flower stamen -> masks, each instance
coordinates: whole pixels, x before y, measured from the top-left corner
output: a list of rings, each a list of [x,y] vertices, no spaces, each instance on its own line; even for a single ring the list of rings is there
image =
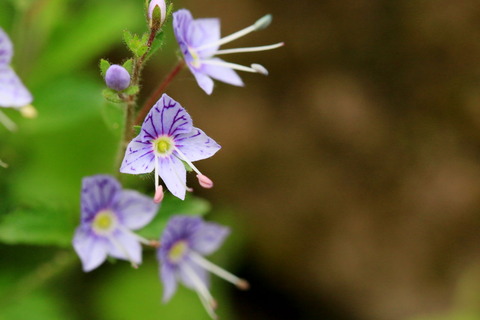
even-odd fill
[[[190,252],[191,259],[201,267],[213,273],[227,281],[233,284],[238,288],[243,290],[247,290],[249,288],[249,284],[246,280],[242,279],[223,269],[209,261],[204,258],[200,255],[195,252]]]
[[[264,51],[268,50],[272,50],[283,46],[285,42],[280,42],[280,43],[269,45],[253,47],[241,48],[229,49],[219,50],[214,53],[215,57],[217,55],[230,54],[234,53],[255,52]]]
[[[242,71],[254,73],[258,73],[266,75],[268,74],[268,72],[266,68],[258,64],[252,64],[251,67],[247,67],[242,65],[237,64],[223,61],[213,60],[201,60],[201,64],[214,65],[232,69]],[[262,68],[258,68],[259,65]]]
[[[187,265],[183,265],[183,269],[185,273],[193,284],[199,297],[207,312],[213,320],[218,318],[214,311],[217,307],[216,301],[211,294],[207,287],[194,271]]]
[[[235,40],[244,36],[252,32],[260,30],[266,28],[270,24],[272,20],[272,15],[268,14],[257,20],[254,24],[248,27],[236,32],[217,41],[200,46],[195,50],[199,51],[215,46],[219,46]]]
[[[2,112],[0,110],[0,123],[1,123],[10,131],[16,131],[17,129],[17,125],[9,118]]]

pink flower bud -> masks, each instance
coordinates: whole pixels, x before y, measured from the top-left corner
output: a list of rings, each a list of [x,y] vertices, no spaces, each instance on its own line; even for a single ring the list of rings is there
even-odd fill
[[[160,24],[158,25],[162,25],[164,23],[166,16],[166,5],[165,0],[152,0],[149,5],[148,12],[148,17],[150,21],[158,17],[154,17],[154,11],[157,5],[160,11]]]

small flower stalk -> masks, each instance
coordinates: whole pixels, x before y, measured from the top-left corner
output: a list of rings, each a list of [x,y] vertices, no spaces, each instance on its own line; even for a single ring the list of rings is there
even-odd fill
[[[183,200],[187,191],[191,191],[186,184],[186,165],[197,173],[197,178],[201,186],[207,188],[213,187],[213,182],[199,171],[193,162],[211,157],[222,147],[209,137],[200,129],[193,127],[191,117],[181,105],[170,97],[164,94],[152,108],[143,123],[139,135],[128,144],[124,159],[119,172],[133,174],[142,174],[155,171],[155,202],[160,202],[163,197],[163,189],[159,183],[160,176],[170,192],[177,197]]]
[[[140,229],[151,221],[157,213],[159,206],[153,202],[150,198],[132,190],[123,190],[118,181],[112,177],[105,175],[97,175],[83,178],[81,198],[81,224],[77,229],[73,241],[73,246],[80,258],[85,272],[91,271],[103,263],[108,256],[129,261],[135,269],[141,262],[141,244],[156,246],[156,242],[152,242],[137,235],[132,230]]]
[[[220,46],[244,36],[252,32],[266,28],[270,24],[272,19],[271,15],[267,15],[263,17],[250,26],[223,38],[220,38],[220,23],[219,19],[210,18],[206,19],[194,19],[189,11],[185,9],[181,9],[173,14],[173,24],[175,36],[182,52],[185,62],[196,79],[199,86],[208,94],[212,93],[214,84],[212,78],[216,80],[237,86],[244,86],[243,82],[235,70],[262,74],[267,75],[268,73],[267,69],[259,64],[253,64],[250,66],[245,66],[227,62],[216,56],[235,53],[264,51],[278,48],[284,45],[283,42],[275,44],[257,47],[231,49],[219,50]]]
[[[204,258],[204,256],[215,252],[221,245],[229,233],[229,229],[214,223],[205,222],[200,217],[183,216],[179,215],[170,219],[161,238],[162,245],[157,250],[157,257],[160,263],[160,276],[164,286],[163,302],[168,302],[176,291],[178,282],[182,282],[186,286],[196,291],[203,305],[208,313],[213,319],[217,319],[215,312],[217,305],[209,290],[209,272],[218,276],[244,290],[249,288],[248,282],[238,277],[223,269]]]

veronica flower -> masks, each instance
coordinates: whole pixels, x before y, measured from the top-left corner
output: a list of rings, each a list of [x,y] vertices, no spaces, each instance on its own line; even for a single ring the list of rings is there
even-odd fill
[[[249,67],[223,61],[215,56],[233,53],[263,51],[277,48],[283,46],[283,43],[257,47],[219,50],[220,45],[228,43],[252,32],[266,28],[272,20],[271,15],[266,15],[250,26],[221,39],[220,36],[220,23],[219,19],[211,18],[194,20],[190,12],[185,9],[181,9],[173,14],[173,25],[175,36],[182,52],[186,63],[196,79],[198,84],[207,94],[211,94],[213,90],[213,82],[212,78],[226,83],[238,86],[243,86],[243,82],[234,70],[258,73],[267,75],[268,71],[262,66],[258,64],[253,64]]]
[[[141,243],[151,245],[155,243],[142,238],[131,231],[139,229],[149,223],[158,211],[158,206],[150,198],[132,190],[122,190],[121,186],[117,180],[110,176],[104,175],[97,175],[84,178],[82,182],[81,203],[81,224],[77,229],[73,241],[73,245],[83,264],[83,269],[86,273],[96,268],[105,261],[107,255],[117,258],[130,261],[134,267],[141,263]]]
[[[124,90],[128,88],[131,80],[130,75],[126,69],[122,66],[114,64],[110,66],[107,70],[105,74],[105,81],[107,86],[113,90],[120,91]]]
[[[216,318],[214,311],[216,303],[209,290],[209,272],[213,273],[222,278],[234,284],[241,289],[247,289],[249,285],[245,280],[241,279],[207,260],[203,256],[211,254],[218,249],[223,242],[225,238],[229,233],[229,229],[214,223],[204,222],[200,217],[182,216],[174,216],[169,221],[161,238],[161,245],[157,251],[157,257],[160,262],[160,276],[164,286],[163,302],[168,302],[175,292],[179,281],[197,292],[202,303],[211,317]]]
[[[8,36],[1,27],[0,30],[0,107],[9,107],[20,108],[29,105],[32,101],[32,97],[30,93],[10,66],[13,55],[13,46]],[[4,124],[9,130],[14,130],[16,125],[0,111],[0,122]]]
[[[160,176],[172,194],[181,199],[185,198],[186,190],[190,190],[186,185],[186,169],[184,163],[194,170],[202,187],[209,188],[213,186],[213,182],[195,167],[192,162],[210,157],[221,148],[214,140],[210,138],[200,129],[193,127],[191,117],[181,105],[164,93],[163,95],[152,108],[143,122],[140,134],[129,143],[120,169],[121,173],[140,174],[155,171],[155,184],[156,190],[155,201],[160,202],[163,197],[163,190],[159,183]]]

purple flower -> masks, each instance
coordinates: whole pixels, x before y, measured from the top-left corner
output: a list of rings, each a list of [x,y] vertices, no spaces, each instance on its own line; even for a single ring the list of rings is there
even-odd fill
[[[121,173],[140,174],[155,171],[156,201],[161,201],[162,189],[157,178],[160,176],[171,193],[181,199],[185,199],[185,192],[190,189],[186,186],[186,169],[184,163],[194,170],[201,186],[208,188],[213,186],[212,181],[205,176],[194,166],[192,162],[211,157],[219,150],[220,146],[200,129],[193,127],[191,117],[180,104],[168,96],[164,94],[152,108],[142,124],[141,133],[129,143],[120,169]]]
[[[248,283],[205,259],[203,256],[211,254],[218,249],[223,242],[225,238],[229,233],[229,229],[214,223],[204,222],[200,217],[182,216],[173,216],[169,221],[161,238],[161,245],[157,251],[157,257],[160,262],[160,276],[164,286],[163,302],[168,302],[176,290],[178,281],[197,292],[203,305],[212,318],[216,318],[214,311],[216,304],[209,291],[209,275],[207,271],[211,272],[234,284],[241,289],[248,289]]]
[[[142,238],[131,231],[140,229],[151,221],[158,211],[158,206],[150,198],[132,190],[122,190],[121,186],[117,180],[110,176],[104,175],[97,175],[84,178],[82,182],[81,205],[81,225],[77,228],[73,241],[73,245],[82,262],[84,271],[88,272],[98,267],[109,255],[116,258],[130,261],[134,267],[141,263],[141,247],[140,242],[151,246],[151,241]]]
[[[253,52],[274,49],[284,45],[281,43],[259,47],[219,50],[220,45],[230,42],[254,31],[260,30],[267,27],[271,21],[271,15],[264,16],[251,26],[239,31],[224,38],[220,38],[220,23],[219,19],[211,18],[194,20],[190,12],[185,9],[181,9],[173,14],[173,27],[176,38],[184,57],[186,63],[196,79],[198,84],[207,94],[211,94],[213,90],[213,82],[212,78],[223,82],[237,86],[243,86],[243,82],[234,70],[265,74],[269,72],[262,66],[258,64],[253,64],[249,67],[226,62],[216,57],[218,55],[242,52]]]
[[[9,66],[11,62],[13,54],[13,46],[8,36],[1,27],[0,30],[0,107],[13,107],[17,108],[29,105],[32,101],[32,96],[18,77],[12,68]]]
[[[114,64],[109,67],[106,72],[105,77],[105,81],[108,87],[117,91],[121,91],[127,89],[130,84],[130,75],[127,70],[123,67],[119,65]]]

